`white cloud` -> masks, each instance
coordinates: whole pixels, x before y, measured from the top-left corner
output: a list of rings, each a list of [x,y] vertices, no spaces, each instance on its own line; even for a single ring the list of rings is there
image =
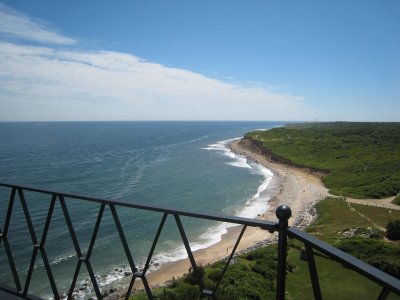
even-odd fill
[[[125,119],[133,120],[154,119],[286,119],[299,118],[303,105],[302,98],[284,94],[271,93],[260,87],[246,87],[209,78],[200,74],[144,61],[132,55],[114,52],[93,52],[57,50],[45,47],[23,46],[10,43],[0,42],[0,103],[2,107],[0,119],[5,120],[13,118],[13,114],[18,110],[20,116],[29,119],[94,119],[98,120]]]
[[[306,112],[301,97],[269,91],[258,85],[251,86],[214,79],[194,72],[145,61],[133,55],[118,52],[100,51],[68,50],[46,46],[41,47],[17,43],[0,41],[0,121],[23,120],[217,120],[225,119],[236,120],[284,120],[303,119]],[[0,3],[0,32],[5,32],[16,37],[55,44],[70,44],[76,41],[57,34],[23,16],[6,12]]]
[[[43,43],[56,44],[69,45],[77,43],[75,40],[61,35],[50,30],[43,25],[33,21],[26,16],[15,12],[6,7],[4,4],[0,3],[0,33],[4,35],[11,36],[15,38]]]

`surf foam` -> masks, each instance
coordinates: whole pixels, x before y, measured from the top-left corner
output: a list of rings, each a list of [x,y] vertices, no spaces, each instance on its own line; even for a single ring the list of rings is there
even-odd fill
[[[263,176],[263,180],[259,186],[255,194],[250,198],[246,200],[244,206],[239,209],[235,215],[240,217],[251,218],[255,218],[265,211],[269,208],[268,202],[271,198],[271,194],[269,193],[271,182],[273,178],[273,173],[267,168],[253,161],[249,161],[245,156],[236,154],[227,146],[240,138],[232,139],[221,141],[203,148],[202,149],[216,152],[231,159],[232,160],[224,163],[234,167],[249,169],[251,173]],[[227,232],[228,228],[238,226],[234,224],[222,222],[207,229],[207,231],[200,235],[197,241],[190,242],[191,250],[195,251],[207,248],[217,243],[222,240],[222,236]],[[154,255],[152,264],[149,270],[150,272],[155,270],[165,263],[177,261],[188,257],[186,250],[184,246],[179,246],[171,250],[158,253]],[[115,267],[106,275],[95,275],[101,289],[111,285],[121,285],[121,281],[125,278],[124,274],[131,271],[129,266],[123,266],[121,267]],[[83,299],[94,293],[87,279],[80,284],[88,284],[88,289],[83,291],[78,290],[75,296],[79,299]]]

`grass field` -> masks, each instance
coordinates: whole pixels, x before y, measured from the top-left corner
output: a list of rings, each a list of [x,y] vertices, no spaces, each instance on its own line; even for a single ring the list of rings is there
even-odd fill
[[[388,209],[369,206],[351,204],[350,207],[345,201],[335,198],[329,198],[318,203],[316,207],[319,215],[317,219],[306,231],[332,244],[339,247],[349,241],[354,242],[355,249],[349,249],[355,252],[350,254],[363,258],[372,259],[376,256],[391,263],[400,265],[400,242],[386,242],[380,239],[353,238],[349,239],[344,238],[341,233],[350,228],[363,228],[374,227],[378,229],[385,226],[391,220],[400,218],[400,211],[389,211]],[[327,258],[323,255],[316,255],[316,261],[321,287],[322,294],[324,299],[376,299],[380,292],[380,287],[368,279],[332,260]],[[300,259],[300,249],[303,245],[298,242],[292,242],[288,257],[288,261],[297,266],[295,272],[288,274],[287,281],[288,299],[313,299],[311,283],[309,277],[307,263]],[[400,299],[397,295],[391,294],[388,299]],[[368,254],[364,258],[363,254]]]
[[[342,200],[335,198],[329,198],[318,203],[316,207],[319,217],[312,225],[307,228],[307,231],[322,240],[329,241],[327,242],[337,239],[339,233],[348,228],[353,227],[377,227],[385,227],[388,222],[395,219],[400,219],[400,210],[391,210],[383,208],[363,205],[359,204],[349,204]],[[360,216],[360,214],[366,216],[364,217]]]
[[[332,260],[322,257],[316,255],[315,257],[322,295],[323,299],[330,299],[334,300],[341,299],[347,299],[351,300],[358,299],[377,299],[381,289],[381,287],[368,279]],[[294,300],[299,299],[314,299],[308,268],[307,262],[300,259],[300,249],[291,248],[288,255],[288,261],[296,265],[296,269],[294,273],[289,273],[287,277],[287,294],[286,299]],[[387,299],[400,299],[398,295],[392,295]]]

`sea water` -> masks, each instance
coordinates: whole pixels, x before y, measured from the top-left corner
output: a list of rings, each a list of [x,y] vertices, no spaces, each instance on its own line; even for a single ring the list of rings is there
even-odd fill
[[[21,123],[0,123],[0,182],[23,185],[69,193],[188,211],[241,216],[253,218],[268,208],[269,190],[273,176],[270,170],[230,151],[226,145],[250,131],[281,126],[283,122],[25,122]],[[110,211],[106,208],[91,259],[93,269],[101,286],[118,286],[130,268]],[[56,204],[46,243],[46,250],[59,293],[67,292],[77,264],[77,255],[59,204]],[[116,208],[135,263],[138,267],[143,266],[163,214],[124,208]],[[32,242],[20,203],[15,201],[8,237],[23,285],[33,252]],[[97,204],[67,199],[67,205],[82,253],[87,250],[99,209]],[[218,242],[231,224],[202,221],[183,217],[182,221],[191,246],[192,250],[202,249]],[[163,263],[178,260],[187,256],[183,243],[173,219],[169,216],[156,248],[152,263],[153,269]],[[27,192],[26,196],[37,239],[41,239],[45,220],[51,197]],[[51,289],[40,253],[38,253],[29,292],[44,297],[51,295]],[[14,286],[3,243],[0,247],[0,282]],[[0,188],[0,223],[3,228],[10,190]],[[89,281],[87,269],[82,265],[76,288]],[[88,288],[83,287],[77,296],[86,299],[93,291],[89,284]]]

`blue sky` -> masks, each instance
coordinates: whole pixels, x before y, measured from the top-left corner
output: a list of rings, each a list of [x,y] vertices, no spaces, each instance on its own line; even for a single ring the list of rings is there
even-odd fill
[[[40,1],[0,1],[0,121],[89,120],[243,120],[400,121],[400,2],[396,0],[308,1]]]

